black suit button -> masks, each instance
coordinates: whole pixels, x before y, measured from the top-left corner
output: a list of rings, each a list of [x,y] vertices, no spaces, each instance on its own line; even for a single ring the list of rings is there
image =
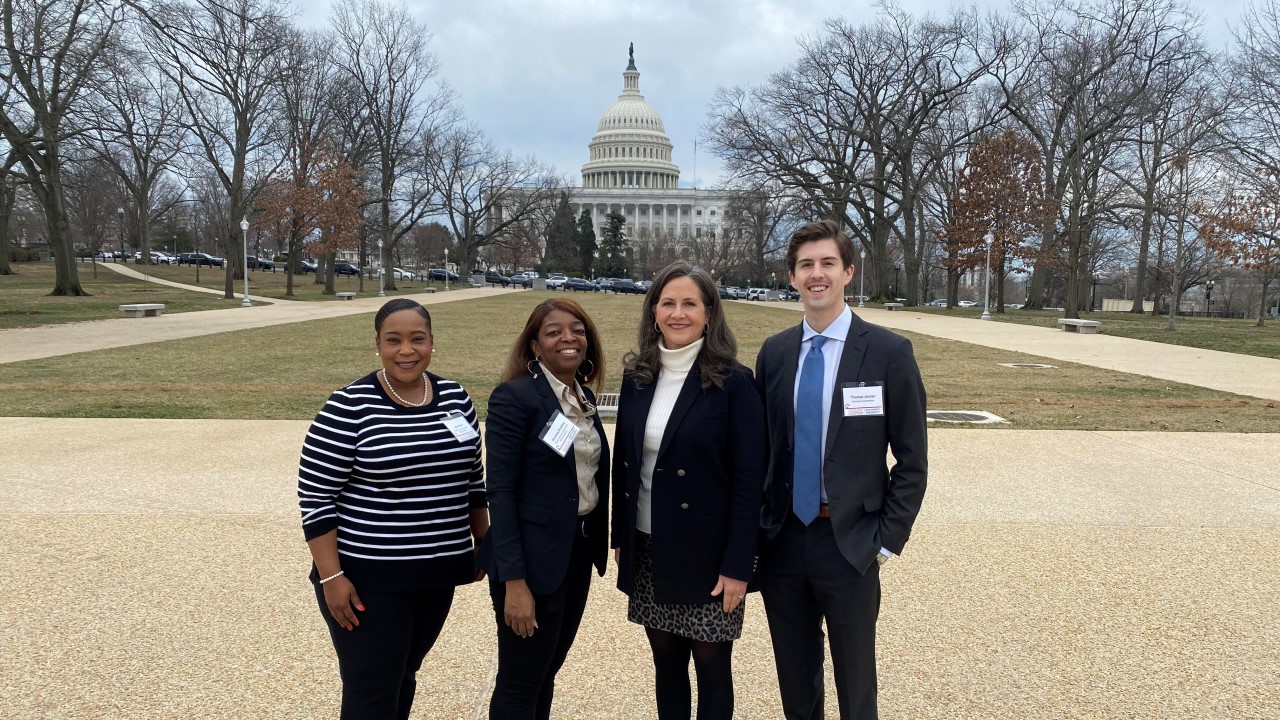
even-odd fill
[[[676,473],[678,477],[684,477],[686,474],[684,470],[682,469],[678,469]]]

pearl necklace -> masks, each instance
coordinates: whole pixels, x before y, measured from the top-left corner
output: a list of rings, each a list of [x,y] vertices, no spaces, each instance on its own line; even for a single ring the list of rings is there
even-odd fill
[[[427,403],[428,399],[427,388],[428,386],[426,372],[422,374],[424,386],[422,402],[415,403],[405,400],[394,388],[387,375],[385,368],[381,370],[382,379],[387,388],[398,401],[403,404],[412,407],[421,407]]]

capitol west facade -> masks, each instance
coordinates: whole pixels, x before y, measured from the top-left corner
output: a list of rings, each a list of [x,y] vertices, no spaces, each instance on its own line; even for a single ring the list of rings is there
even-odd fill
[[[645,275],[646,265],[697,255],[692,247],[695,243],[723,237],[726,231],[724,222],[728,193],[679,187],[680,168],[674,163],[673,147],[658,113],[639,91],[639,72],[632,56],[623,76],[623,89],[617,100],[603,113],[589,145],[589,161],[582,166],[582,187],[567,188],[575,218],[585,209],[590,209],[597,237],[601,237],[609,212],[616,212],[625,217],[624,231],[629,244],[628,258],[637,276]]]

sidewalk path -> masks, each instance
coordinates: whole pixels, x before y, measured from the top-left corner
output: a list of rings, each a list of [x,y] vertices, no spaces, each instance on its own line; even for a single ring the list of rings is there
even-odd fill
[[[1083,335],[1042,327],[906,311],[891,311],[869,308],[852,308],[863,319],[882,326],[942,338],[1162,379],[1270,400],[1280,400],[1280,360],[1106,335]],[[802,312],[801,303],[781,302],[769,305]]]
[[[0,331],[0,364],[76,353],[207,335],[231,331],[373,312],[390,298],[373,296],[347,301],[278,301],[273,305],[242,307],[174,314],[153,318],[124,318]],[[427,305],[458,301],[521,291],[493,288],[477,288],[445,292],[400,295]]]
[[[132,267],[122,264],[103,262],[101,266],[123,275],[148,282],[200,293],[220,295],[224,295],[224,290],[209,288],[167,280],[136,270]],[[272,304],[289,301],[250,294],[251,301]],[[141,265],[136,265],[133,267],[148,267]],[[243,297],[238,293],[236,297]]]
[[[907,550],[883,569],[884,599],[878,624],[881,717],[941,720],[960,718],[1095,719],[1125,718],[1271,720],[1280,716],[1280,573],[1280,468],[1275,463],[1275,435],[1243,434],[930,429],[930,489]],[[308,423],[295,421],[0,418],[0,464],[7,472],[0,508],[7,546],[0,563],[0,670],[6,688],[0,718],[298,719],[336,716],[339,690],[336,661],[306,574],[311,566],[299,526],[295,483],[298,452]],[[652,661],[642,629],[629,622],[611,562],[606,578],[595,577],[582,629],[557,683],[554,716],[567,720],[653,720]],[[485,582],[459,588],[448,623],[418,676],[414,720],[481,720],[486,714],[495,653],[495,620]],[[749,596],[744,634],[733,650],[738,719],[781,718],[770,641],[759,595]],[[827,717],[835,717],[835,691],[829,687]]]

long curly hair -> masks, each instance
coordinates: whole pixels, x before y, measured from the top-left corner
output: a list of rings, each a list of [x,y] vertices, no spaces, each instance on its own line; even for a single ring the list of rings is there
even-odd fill
[[[531,313],[524,328],[516,340],[501,377],[501,382],[508,382],[527,374],[530,362],[537,362],[531,347],[545,319],[553,310],[561,310],[572,315],[582,322],[585,330],[587,345],[583,363],[590,363],[590,373],[579,372],[577,379],[580,384],[591,388],[596,394],[601,391],[605,374],[604,352],[597,329],[590,317],[578,303],[568,298],[553,298],[544,301],[536,306]]]
[[[676,261],[659,271],[644,298],[641,318],[637,338],[638,350],[627,353],[623,359],[624,367],[640,387],[656,382],[661,365],[659,343],[662,335],[656,326],[656,307],[666,285],[676,278],[688,277],[698,285],[706,313],[707,323],[703,346],[698,357],[703,390],[713,386],[723,388],[725,378],[737,364],[737,347],[736,340],[725,319],[723,308],[716,285],[707,272],[684,261]]]

